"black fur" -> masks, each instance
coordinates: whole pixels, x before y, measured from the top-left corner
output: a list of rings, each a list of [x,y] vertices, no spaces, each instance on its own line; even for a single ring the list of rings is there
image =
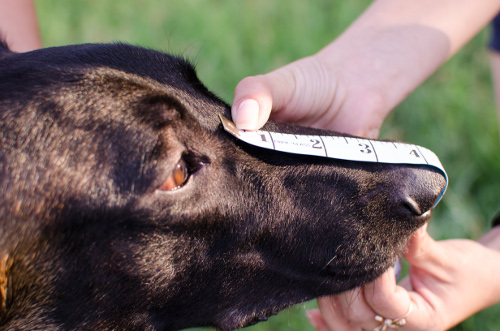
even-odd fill
[[[445,181],[438,172],[417,166],[396,166],[323,159],[268,151],[244,145],[222,130],[217,114],[230,115],[229,107],[201,85],[192,67],[182,59],[151,50],[120,44],[90,44],[46,49],[20,54],[10,53],[4,45],[0,46],[0,220],[0,329],[89,330],[103,329],[174,330],[197,326],[215,326],[225,331],[252,324],[290,305],[320,296],[342,292],[374,279],[396,261],[411,234],[429,218],[416,214],[411,202],[416,201],[422,213],[431,208]],[[187,183],[178,190],[165,192],[158,190],[182,157],[191,171]],[[319,130],[269,123],[265,129],[299,133],[319,133]]]

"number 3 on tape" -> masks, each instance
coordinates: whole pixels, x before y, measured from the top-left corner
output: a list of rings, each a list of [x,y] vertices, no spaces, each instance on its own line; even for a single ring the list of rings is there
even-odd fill
[[[426,165],[436,168],[441,171],[446,180],[446,184],[436,201],[434,207],[440,201],[446,190],[448,183],[448,177],[441,163],[436,155],[431,151],[425,148],[416,145],[396,142],[389,142],[359,138],[338,136],[300,135],[263,131],[248,131],[238,130],[233,122],[221,115],[219,115],[225,130],[237,138],[249,144],[263,148],[290,153],[316,156],[353,161],[398,164],[409,164]]]

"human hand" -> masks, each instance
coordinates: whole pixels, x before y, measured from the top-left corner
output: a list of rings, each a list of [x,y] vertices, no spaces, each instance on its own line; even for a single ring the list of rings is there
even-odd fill
[[[389,109],[382,103],[381,98],[382,93],[378,94],[367,84],[363,82],[355,71],[342,72],[337,68],[329,67],[321,56],[316,55],[299,60],[265,75],[254,76],[245,78],[237,85],[232,109],[232,117],[239,129],[256,130],[263,126],[269,118],[279,121],[338,131],[372,138],[376,138],[383,120]]]
[[[268,118],[276,120],[328,129],[373,138],[377,137],[380,126],[387,113],[410,93],[485,25],[499,11],[500,1],[483,0],[463,1],[458,4],[453,0],[448,0],[437,2],[433,0],[402,2],[395,0],[377,0],[335,40],[313,56],[302,59],[267,74],[245,78],[236,87],[232,110],[232,119],[239,129],[255,130],[264,125]]]
[[[232,109],[232,118],[239,129],[255,130],[264,125],[269,117],[273,120],[304,125],[372,138],[376,138],[382,123],[387,114],[445,60],[449,50],[446,38],[439,32],[416,26],[405,28],[405,33],[396,33],[391,29],[372,27],[373,23],[364,23],[350,28],[341,36],[314,55],[301,59],[267,74],[245,78],[236,86]],[[430,47],[435,52],[427,52]]]
[[[9,49],[16,52],[25,52],[40,48],[42,47],[35,7],[33,0],[0,0],[0,26],[1,34],[9,46]]]
[[[382,323],[375,321],[376,314],[393,320],[405,315],[411,302],[415,308],[406,319],[407,323],[403,330],[443,330],[449,328],[478,311],[500,300],[500,286],[495,276],[500,270],[500,252],[470,240],[458,240],[434,241],[423,228],[413,236],[405,257],[410,263],[409,277],[403,279],[399,285],[395,284],[394,273],[390,270],[373,282],[355,290],[333,297],[318,299],[319,310],[308,311],[308,318],[318,331],[336,331],[373,330]],[[491,246],[495,248],[500,232],[498,230],[483,243],[496,243]]]

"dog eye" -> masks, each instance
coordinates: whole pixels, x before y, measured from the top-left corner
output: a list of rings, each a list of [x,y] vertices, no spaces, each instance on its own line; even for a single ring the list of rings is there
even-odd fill
[[[169,175],[167,179],[160,188],[160,190],[167,191],[172,191],[178,189],[184,185],[188,178],[189,173],[188,168],[184,160],[180,159],[170,175]]]

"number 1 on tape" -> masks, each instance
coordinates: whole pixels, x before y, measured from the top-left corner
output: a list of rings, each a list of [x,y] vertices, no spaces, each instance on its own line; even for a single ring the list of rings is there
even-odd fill
[[[431,151],[423,147],[411,144],[395,142],[388,142],[361,138],[337,136],[299,135],[262,131],[248,131],[238,130],[232,121],[219,114],[225,130],[237,138],[249,144],[267,149],[296,154],[318,156],[353,161],[398,164],[409,164],[426,165],[436,168],[441,171],[446,180],[446,184],[436,201],[434,207],[440,201],[446,190],[448,183],[448,177],[441,163],[436,155]]]

